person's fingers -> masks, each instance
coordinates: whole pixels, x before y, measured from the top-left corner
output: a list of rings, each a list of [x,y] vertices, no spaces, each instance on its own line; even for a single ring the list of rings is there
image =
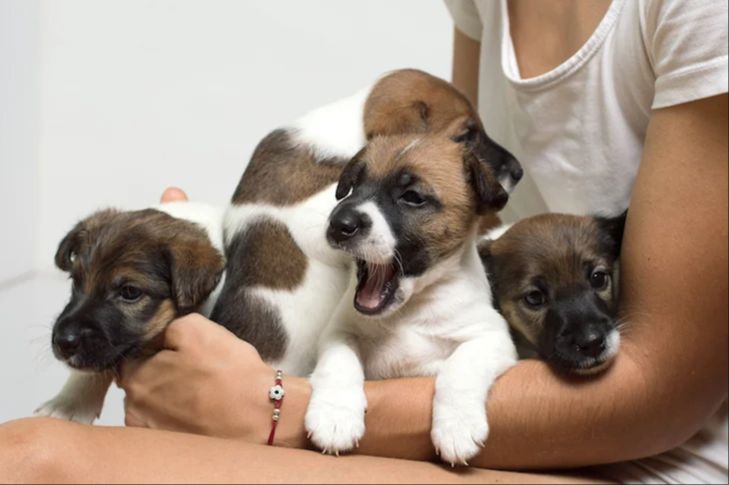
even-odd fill
[[[168,187],[163,193],[160,199],[161,204],[162,203],[188,201],[188,197],[186,193],[181,189],[177,187]]]

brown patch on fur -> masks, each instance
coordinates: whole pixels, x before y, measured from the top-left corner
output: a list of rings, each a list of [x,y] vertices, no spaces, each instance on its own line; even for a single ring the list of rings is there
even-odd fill
[[[232,244],[238,247],[228,249],[231,253],[242,254],[242,258],[231,258],[230,265],[229,278],[236,278],[236,285],[249,287],[260,286],[273,289],[294,290],[303,282],[307,268],[307,258],[298,246],[285,225],[270,219],[263,219],[251,224],[238,235]]]
[[[256,203],[266,203],[279,206],[293,205],[314,195],[337,181],[346,160],[342,158],[318,159],[309,147],[296,144],[287,130],[276,130],[264,138],[257,147],[236,189],[232,199],[233,204]]]
[[[494,295],[506,320],[534,344],[544,324],[545,314],[526,310],[522,302],[524,296],[537,280],[552,291],[562,288],[588,287],[587,276],[593,267],[603,265],[610,269],[614,262],[603,246],[604,236],[593,217],[558,214],[544,214],[519,221],[497,240],[479,244],[479,251],[486,264]],[[601,297],[610,305],[615,304],[617,297],[615,285],[611,285]]]
[[[364,126],[367,139],[379,136],[386,136],[400,134],[416,134],[435,133],[443,130],[455,119],[466,116],[478,120],[477,114],[468,99],[451,84],[441,79],[421,71],[409,69],[394,72],[382,78],[373,88],[365,104]]]

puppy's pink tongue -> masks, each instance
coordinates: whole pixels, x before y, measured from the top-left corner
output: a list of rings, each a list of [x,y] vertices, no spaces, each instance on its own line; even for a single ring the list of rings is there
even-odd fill
[[[358,305],[369,310],[375,310],[379,308],[383,301],[387,296],[385,289],[385,285],[394,278],[395,270],[392,265],[382,265],[368,264],[367,279],[357,292],[356,299]]]

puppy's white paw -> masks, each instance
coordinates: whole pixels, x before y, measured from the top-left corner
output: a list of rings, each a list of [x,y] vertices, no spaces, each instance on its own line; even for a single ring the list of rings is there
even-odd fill
[[[485,410],[485,404],[477,399],[459,398],[451,396],[446,399],[435,399],[433,410],[433,420],[431,432],[431,438],[437,452],[443,461],[454,466],[458,464],[468,465],[468,460],[477,455],[487,439],[489,430]]]
[[[50,417],[76,422],[83,424],[92,424],[95,419],[99,417],[101,410],[98,406],[80,401],[80,400],[69,399],[62,396],[57,396],[42,405],[34,411],[34,415]]]
[[[325,453],[337,454],[348,451],[357,446],[365,431],[365,423],[366,399],[363,388],[353,386],[348,388],[328,389],[315,389],[309,404],[305,419],[305,426],[312,442]]]

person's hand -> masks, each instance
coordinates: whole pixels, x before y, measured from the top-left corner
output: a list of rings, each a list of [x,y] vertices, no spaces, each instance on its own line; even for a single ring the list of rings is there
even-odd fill
[[[268,400],[268,391],[274,383],[275,370],[263,362],[255,349],[222,327],[197,314],[192,314],[171,322],[165,332],[163,350],[147,360],[124,363],[118,384],[126,393],[125,404],[125,424],[132,426],[196,433],[211,436],[243,439],[258,443],[265,443],[271,428],[272,403]],[[302,414],[308,400],[308,385],[305,380],[284,376],[286,395],[275,443],[279,445],[300,446],[304,442]]]

